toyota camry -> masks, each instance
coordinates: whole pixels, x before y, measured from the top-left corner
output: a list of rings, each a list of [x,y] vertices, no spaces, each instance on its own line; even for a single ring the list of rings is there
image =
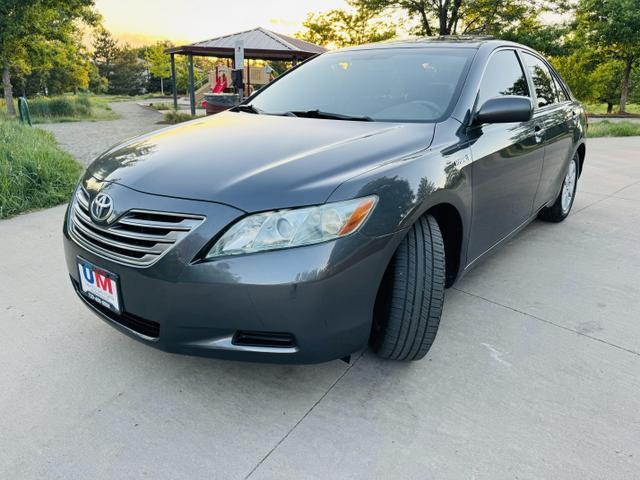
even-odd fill
[[[368,45],[324,53],[294,68],[231,110],[135,138],[105,152],[88,168],[71,199],[64,225],[64,249],[72,285],[82,301],[110,325],[141,342],[170,352],[253,361],[311,363],[343,358],[368,346],[384,359],[415,360],[424,357],[436,338],[446,289],[483,257],[536,218],[560,223],[570,213],[585,158],[586,113],[557,73],[542,56],[526,46],[497,40],[443,38]]]

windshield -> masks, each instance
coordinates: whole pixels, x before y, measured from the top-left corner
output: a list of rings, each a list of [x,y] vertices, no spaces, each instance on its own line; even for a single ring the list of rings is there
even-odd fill
[[[431,122],[440,120],[448,111],[463,79],[475,50],[462,48],[384,48],[372,50],[357,50],[324,54],[302,65],[256,95],[249,103],[262,113],[279,114],[319,111],[346,116],[366,118],[377,121],[406,122]]]

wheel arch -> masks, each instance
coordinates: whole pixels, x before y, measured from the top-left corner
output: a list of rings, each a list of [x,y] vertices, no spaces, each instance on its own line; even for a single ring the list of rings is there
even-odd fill
[[[431,215],[436,219],[442,235],[445,248],[445,254],[446,280],[445,285],[447,288],[453,285],[459,273],[461,264],[463,237],[463,225],[462,218],[456,207],[449,203],[439,203],[429,208],[423,215]]]
[[[446,286],[447,288],[453,285],[464,265],[465,259],[463,254],[466,248],[465,238],[465,232],[467,232],[467,223],[461,213],[461,208],[456,205],[459,199],[445,191],[441,191],[442,195],[435,195],[431,202],[424,205],[412,215],[408,216],[407,221],[402,227],[405,229],[411,228],[419,219],[426,215],[431,215],[436,219],[442,235],[445,248],[446,276]]]
[[[581,142],[578,146],[576,150],[577,155],[578,154],[579,158],[578,173],[578,177],[580,177],[582,173],[585,159],[586,155],[586,144],[585,142]]]

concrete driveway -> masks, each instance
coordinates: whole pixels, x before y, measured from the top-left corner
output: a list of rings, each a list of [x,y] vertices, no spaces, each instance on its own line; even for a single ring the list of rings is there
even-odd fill
[[[573,214],[561,225],[534,223],[449,291],[437,342],[423,362],[404,364],[382,362],[366,350],[349,365],[339,361],[313,366],[283,366],[248,364],[176,356],[156,351],[125,337],[89,313],[71,291],[61,252],[62,206],[0,222],[0,478],[47,479],[177,478],[208,479],[354,478],[359,479],[636,479],[640,477],[640,137],[591,140]]]

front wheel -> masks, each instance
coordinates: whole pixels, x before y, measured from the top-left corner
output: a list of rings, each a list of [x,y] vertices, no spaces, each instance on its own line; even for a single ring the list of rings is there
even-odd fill
[[[376,300],[373,325],[371,335],[371,347],[380,357],[396,360],[418,360],[424,357],[434,342],[438,328],[444,301],[445,275],[445,251],[442,237],[436,218],[426,214],[410,230],[399,246],[386,272]]]
[[[539,219],[550,222],[562,222],[568,215],[574,202],[576,192],[578,175],[578,165],[579,157],[576,153],[569,164],[565,176],[560,193],[552,205],[541,210],[539,214]]]

